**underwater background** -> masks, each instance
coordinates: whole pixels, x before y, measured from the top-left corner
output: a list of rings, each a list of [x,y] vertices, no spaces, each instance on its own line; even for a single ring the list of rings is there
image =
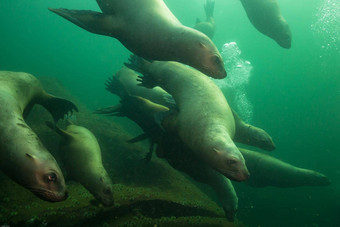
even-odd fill
[[[340,226],[340,4],[338,0],[279,0],[280,8],[292,31],[292,46],[289,50],[281,48],[273,41],[256,30],[249,21],[240,2],[236,0],[216,0],[214,16],[216,24],[216,31],[213,40],[225,59],[229,57],[221,51],[225,43],[235,42],[241,52],[237,59],[243,64],[226,62],[232,72],[225,81],[216,81],[229,98],[230,105],[237,109],[241,116],[250,123],[264,129],[272,136],[277,147],[271,155],[296,166],[315,170],[324,174],[333,182],[326,187],[274,188],[248,188],[238,183],[234,183],[239,199],[239,209],[237,218],[248,226]],[[113,38],[92,34],[78,27],[48,11],[48,7],[60,8],[100,10],[95,1],[73,0],[36,0],[28,1],[0,0],[0,70],[21,71],[28,72],[36,76],[50,76],[59,79],[74,96],[92,110],[117,103],[119,99],[104,90],[104,81],[118,70],[127,59],[130,53],[121,43]],[[174,14],[184,25],[193,26],[197,17],[205,19],[203,7],[205,0],[165,0],[166,4]],[[137,126],[127,120],[114,118],[118,122],[135,135],[139,130]],[[244,69],[232,71],[236,67]],[[228,80],[234,81],[231,86]]]

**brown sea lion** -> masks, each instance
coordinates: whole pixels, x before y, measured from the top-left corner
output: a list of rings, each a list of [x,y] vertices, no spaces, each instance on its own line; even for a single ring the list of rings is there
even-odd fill
[[[239,148],[245,159],[249,170],[251,174],[249,178],[245,183],[251,186],[256,187],[274,186],[277,187],[288,187],[311,186],[325,186],[331,184],[330,180],[324,175],[315,171],[296,167],[292,165],[275,158],[268,155],[253,151],[245,149]]]
[[[101,203],[106,206],[112,206],[114,202],[113,199],[113,185],[111,180],[102,163],[101,151],[96,138],[89,130],[83,127],[72,124],[68,125],[65,130],[61,129],[57,126],[54,127],[51,123],[47,122],[48,126],[56,131],[60,135],[62,136],[62,140],[60,144],[60,149],[63,163],[71,179],[75,180],[81,184]]]
[[[53,116],[54,120],[57,121],[74,109],[77,110],[76,106],[69,101],[51,95],[45,92],[37,78],[30,74],[21,72],[0,71],[0,165],[0,169],[12,179],[19,184],[28,189],[41,199],[53,202],[65,200],[67,197],[66,185],[61,171],[55,159],[46,149],[37,136],[33,131],[26,123],[23,116],[27,115],[34,104],[38,103],[45,107]]]
[[[144,75],[142,82],[143,85],[149,87],[159,86],[172,95],[178,108],[178,111],[172,111],[172,114],[164,118],[162,125],[166,130],[177,132],[182,141],[188,145],[198,158],[206,163],[232,180],[241,181],[246,180],[249,174],[245,164],[244,159],[232,140],[235,133],[235,125],[234,118],[226,99],[221,91],[213,81],[200,72],[194,69],[177,62],[158,62],[160,61],[149,62],[137,56],[131,56],[130,62],[127,66],[137,70]],[[166,119],[172,119],[171,121]]]
[[[120,101],[120,104],[114,107],[106,108],[96,111],[96,113],[107,114],[117,116],[122,116],[127,117],[140,126],[144,132],[143,136],[139,136],[129,141],[136,142],[145,139],[149,139],[152,145],[146,157],[146,161],[150,161],[154,144],[157,144],[157,155],[161,158],[166,159],[172,167],[187,174],[195,180],[208,185],[214,190],[225,212],[226,217],[229,221],[233,221],[238,207],[238,199],[236,193],[230,180],[201,161],[200,161],[193,155],[191,151],[175,134],[167,132],[163,132],[155,120],[154,115],[158,113],[163,113],[169,111],[169,109],[165,107],[138,96],[130,96],[128,95]]]
[[[250,21],[257,30],[276,41],[281,47],[289,49],[291,46],[291,32],[288,24],[281,14],[279,6],[277,0],[240,0],[245,10]]]
[[[226,74],[221,56],[213,42],[204,34],[194,29],[182,25],[167,7],[163,0],[128,0],[96,0],[103,13],[86,10],[49,9],[52,11],[88,31],[94,33],[109,36],[116,38],[130,51],[147,59],[170,61],[177,61],[189,65],[214,78],[224,78]]]
[[[171,95],[161,88],[157,86],[151,89],[146,88],[142,86],[138,86],[139,82],[137,81],[138,75],[135,71],[130,69],[126,67],[122,67],[117,73],[107,80],[106,85],[106,90],[118,96],[122,99],[124,99],[127,93],[134,96],[139,96],[158,104],[168,107],[172,107],[176,104]],[[235,134],[234,141],[248,145],[258,147],[262,149],[271,151],[275,149],[275,145],[271,137],[267,132],[260,128],[247,124],[232,110],[234,116],[236,129]]]
[[[206,16],[206,20],[204,21],[199,21],[201,20],[197,18],[195,26],[193,28],[201,32],[206,35],[211,39],[213,38],[215,30],[215,21],[213,15],[214,10],[215,0],[207,0],[204,6]]]

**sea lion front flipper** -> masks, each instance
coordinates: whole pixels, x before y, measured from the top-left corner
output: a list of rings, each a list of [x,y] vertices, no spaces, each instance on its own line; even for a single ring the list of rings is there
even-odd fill
[[[53,122],[47,121],[45,122],[48,127],[53,130],[61,136],[67,138],[71,138],[72,136],[73,135],[64,130],[60,128],[55,124],[51,123]]]
[[[267,132],[262,129],[245,123],[238,115],[233,109],[232,112],[234,117],[236,129],[234,138],[232,139],[236,142],[241,143],[252,146],[258,147],[265,150],[270,151],[274,150],[276,147],[275,143],[273,142],[272,138]]]
[[[73,110],[77,111],[78,113],[78,109],[75,104],[68,100],[61,98],[56,97],[48,94],[45,95],[47,96],[36,102],[38,103],[48,110],[53,117],[54,121],[56,122],[61,119],[63,119],[64,115],[67,115],[72,114]]]
[[[114,15],[110,15],[97,12],[89,10],[70,10],[62,8],[59,9],[47,8],[51,11],[68,20],[78,26],[92,33],[103,35],[114,36],[115,30],[117,30],[120,25],[114,17]]]

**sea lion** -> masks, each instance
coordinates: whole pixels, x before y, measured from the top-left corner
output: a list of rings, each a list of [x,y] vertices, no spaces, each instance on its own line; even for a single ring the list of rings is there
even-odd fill
[[[215,30],[215,21],[213,15],[214,10],[215,0],[207,0],[204,6],[206,16],[206,20],[204,21],[199,21],[201,20],[197,18],[195,26],[193,28],[201,32],[206,35],[211,39],[213,38]]]
[[[105,85],[107,90],[113,94],[118,95],[122,99],[124,99],[127,93],[133,96],[137,96],[142,97],[155,103],[165,106],[169,108],[174,107],[176,104],[171,95],[161,88],[157,86],[151,89],[140,86],[138,80],[138,75],[135,71],[130,69],[126,67],[122,67],[119,71],[106,81]],[[267,132],[262,129],[246,123],[232,110],[234,116],[235,122],[235,136],[233,140],[237,142],[252,146],[258,147],[262,149],[271,151],[275,149],[275,144],[270,136]]]
[[[41,199],[53,202],[61,201],[67,199],[67,191],[63,175],[54,157],[49,153],[33,130],[28,126],[24,120],[24,116],[27,116],[34,104],[38,103],[45,107],[52,115],[54,120],[57,121],[65,115],[77,109],[75,105],[70,101],[52,96],[45,91],[37,78],[30,74],[22,72],[18,72],[0,71],[0,169],[17,183],[28,189]]]
[[[137,56],[131,56],[130,63],[125,65],[131,68],[135,69],[144,75],[142,79],[142,85],[149,87],[159,86],[172,95],[178,108],[178,111],[174,110],[171,115],[165,117],[161,123],[164,128],[169,131],[176,131],[181,139],[188,145],[198,158],[206,163],[232,180],[241,181],[246,180],[249,174],[245,164],[244,159],[232,140],[235,133],[235,125],[234,118],[226,99],[221,91],[213,81],[197,70],[188,67],[178,62],[161,62],[157,61],[149,62]],[[171,121],[166,119],[172,119]]]
[[[267,186],[282,187],[316,186],[325,186],[331,183],[329,179],[324,175],[315,171],[296,167],[292,165],[275,158],[268,155],[253,151],[245,149],[239,148],[246,161],[249,170],[251,174],[249,178],[245,183],[253,187],[263,187]]]
[[[291,32],[288,24],[281,14],[279,6],[277,0],[240,0],[245,10],[250,21],[257,30],[276,41],[281,47],[289,49],[291,46]]]
[[[49,127],[57,132],[62,138],[60,145],[60,149],[63,163],[71,179],[75,180],[81,184],[100,202],[105,206],[112,206],[114,202],[113,199],[113,185],[111,180],[102,163],[101,151],[96,138],[89,130],[81,126],[78,126],[71,123],[64,130],[48,122],[46,122]]]
[[[128,95],[120,101],[120,104],[113,107],[106,108],[96,111],[96,113],[127,117],[139,125],[144,132],[145,133],[129,141],[132,142],[136,142],[148,138],[151,144],[150,149],[145,158],[148,161],[150,161],[154,144],[157,144],[157,155],[161,158],[166,159],[172,167],[187,174],[196,181],[209,185],[216,193],[223,208],[226,216],[229,221],[233,221],[238,207],[238,198],[230,180],[204,163],[195,158],[191,151],[175,134],[167,132],[163,132],[153,116],[158,113],[164,113],[170,110],[168,108],[152,102],[141,97]]]
[[[226,73],[221,55],[216,47],[210,39],[202,33],[192,28],[187,27],[181,24],[168,8],[162,0],[128,0],[96,0],[103,13],[96,12],[88,10],[48,9],[88,31],[94,33],[109,36],[116,38],[130,51],[147,59],[170,61],[177,61],[189,65],[214,78],[222,78],[226,77]]]

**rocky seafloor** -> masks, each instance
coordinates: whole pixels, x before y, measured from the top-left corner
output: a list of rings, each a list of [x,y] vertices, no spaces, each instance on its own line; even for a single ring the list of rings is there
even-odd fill
[[[125,143],[134,136],[129,133],[113,119],[103,117],[94,114],[78,101],[54,78],[43,77],[39,78],[48,92],[58,96],[66,98],[74,102],[79,107],[79,113],[76,113],[76,123],[89,129],[95,134],[101,147],[104,165],[114,184],[114,196],[115,204],[111,207],[104,207],[96,201],[92,195],[80,184],[68,180],[67,173],[64,173],[67,183],[69,194],[68,199],[62,202],[52,203],[40,200],[27,190],[15,183],[0,172],[0,226],[131,226],[245,226],[237,220],[233,223],[227,221],[221,208],[185,176],[171,167],[164,161],[154,157],[150,163],[146,164],[143,159],[149,148],[141,143],[133,144]],[[52,119],[49,113],[40,106],[35,106],[28,118],[27,122],[37,134],[46,147],[58,161],[63,170],[58,154],[59,136],[45,125],[45,121],[51,121]]]

